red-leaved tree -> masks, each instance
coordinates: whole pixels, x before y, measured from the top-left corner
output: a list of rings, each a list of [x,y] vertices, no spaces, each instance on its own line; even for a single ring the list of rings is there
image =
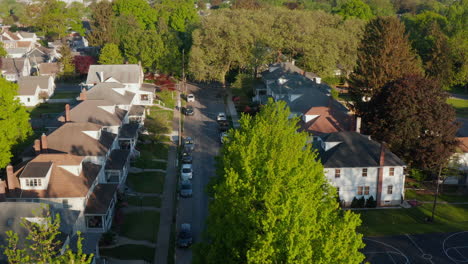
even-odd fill
[[[82,75],[87,74],[89,69],[90,65],[95,64],[96,64],[96,60],[94,57],[90,56],[75,56],[73,60],[73,62],[75,66],[76,72]]]

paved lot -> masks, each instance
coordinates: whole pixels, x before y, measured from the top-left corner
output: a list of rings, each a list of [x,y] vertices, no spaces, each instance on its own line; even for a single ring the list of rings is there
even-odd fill
[[[366,256],[366,260],[373,264],[457,264],[468,263],[468,231],[463,232],[445,233],[414,235],[406,235],[383,237],[369,237],[364,239],[366,246],[363,252]]]
[[[218,112],[225,112],[224,103],[220,95],[221,88],[202,88],[188,84],[188,89],[195,95],[196,101],[189,104],[194,107],[195,112],[194,116],[185,117],[183,135],[193,137],[195,141],[195,150],[193,156],[193,177],[192,181],[193,187],[193,198],[179,198],[177,212],[177,231],[181,223],[191,223],[194,234],[194,242],[200,241],[202,232],[205,226],[205,221],[208,214],[208,198],[205,192],[205,188],[210,178],[215,176],[215,157],[218,153],[220,145],[218,127],[216,121],[216,116]],[[187,264],[192,262],[192,253],[191,249],[176,249],[176,264]]]

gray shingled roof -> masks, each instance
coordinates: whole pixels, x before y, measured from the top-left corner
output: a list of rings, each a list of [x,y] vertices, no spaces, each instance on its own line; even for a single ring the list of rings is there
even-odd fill
[[[85,214],[106,214],[107,211],[113,198],[118,186],[117,184],[99,184],[94,188],[93,192],[88,199],[85,209]]]
[[[131,92],[125,91],[123,95],[112,89],[125,88],[125,86],[119,83],[113,82],[106,82],[104,83],[100,83],[96,85],[86,92],[87,100],[106,100],[115,104],[120,105],[130,105],[135,95],[136,94]]]
[[[135,123],[131,123],[129,124],[125,124],[121,127],[120,131],[119,138],[135,138],[138,132],[139,126],[140,125]]]
[[[15,74],[20,75],[21,71],[22,72],[26,58],[1,58],[1,64],[0,62],[1,70],[6,72],[4,73],[7,74]]]
[[[52,165],[52,162],[29,162],[24,169],[20,176],[20,178],[46,178],[47,174],[50,169]]]
[[[20,77],[18,81],[19,89],[18,95],[34,95],[38,86],[39,86],[39,89],[44,89],[44,90],[48,89],[49,81],[50,76],[23,76],[25,77]]]
[[[122,170],[124,166],[125,166],[129,156],[130,152],[129,150],[114,149],[111,153],[106,162],[105,169],[110,170]]]
[[[320,146],[319,150],[319,154],[321,161],[325,168],[338,168],[361,167],[379,167],[380,152],[381,144],[373,140],[369,139],[369,137],[355,132],[339,132],[326,135],[321,138],[325,142],[342,142],[325,152]],[[389,150],[386,147],[385,152],[385,161],[384,166],[405,166],[404,162]]]
[[[140,105],[132,105],[129,111],[129,116],[142,116],[144,115],[145,107]]]
[[[115,104],[106,100],[85,100],[80,103],[71,109],[70,114],[70,118],[72,122],[89,122],[105,126],[117,126],[121,125],[122,121],[128,112],[115,106]],[[101,108],[102,107],[107,107],[107,106],[115,108],[115,112],[111,113]]]
[[[104,80],[111,78],[111,77],[118,81],[122,83],[137,83],[141,82],[140,78],[141,74],[141,67],[137,64],[125,64],[121,65],[91,65],[89,69],[87,77],[86,84],[96,84],[101,82],[99,75],[102,71],[104,75]]]

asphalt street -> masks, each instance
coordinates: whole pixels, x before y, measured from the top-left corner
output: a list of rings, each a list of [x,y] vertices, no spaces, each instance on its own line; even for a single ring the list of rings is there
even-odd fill
[[[194,237],[194,243],[199,242],[202,236],[201,234],[205,227],[205,223],[208,213],[208,197],[205,192],[205,188],[211,177],[215,177],[215,157],[218,153],[220,146],[218,127],[216,120],[216,116],[218,112],[225,112],[225,107],[224,102],[220,94],[222,88],[203,86],[203,87],[187,84],[187,90],[195,95],[195,102],[188,103],[194,107],[194,116],[185,116],[183,136],[191,136],[195,142],[195,149],[193,155],[193,176],[192,180],[193,190],[193,196],[190,198],[178,198],[177,214],[176,219],[176,231],[178,231],[182,223],[191,223]],[[188,264],[192,262],[192,249],[180,249],[176,248],[176,264]]]

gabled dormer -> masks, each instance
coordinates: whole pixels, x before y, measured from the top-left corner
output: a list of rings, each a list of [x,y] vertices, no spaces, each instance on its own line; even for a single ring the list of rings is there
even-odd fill
[[[50,179],[51,171],[52,173],[53,162],[29,162],[25,167],[19,178],[20,182],[21,189],[26,190],[47,190],[48,184]]]

